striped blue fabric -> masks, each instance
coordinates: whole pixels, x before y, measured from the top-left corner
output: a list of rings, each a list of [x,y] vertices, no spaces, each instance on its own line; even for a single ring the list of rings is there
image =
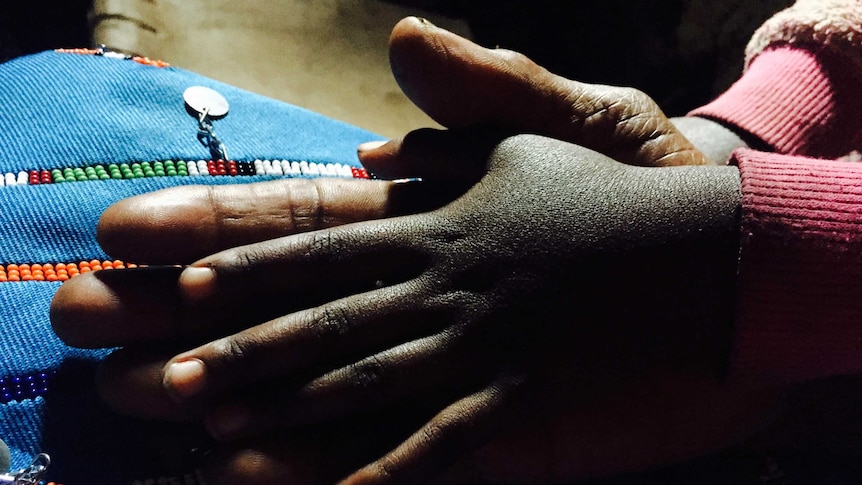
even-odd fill
[[[234,160],[282,159],[345,164],[359,168],[355,145],[381,137],[317,114],[232,87],[177,68],[160,68],[108,57],[48,52],[16,59],[0,65],[0,172],[144,161],[209,158],[209,152],[197,141],[197,122],[185,111],[182,94],[186,88],[198,84],[218,90],[231,104],[230,114],[213,126]],[[35,398],[0,400],[0,437],[10,446],[14,470],[26,466],[35,453],[45,451],[53,458],[49,479],[68,484],[105,484],[142,483],[163,478],[169,483],[198,483],[191,458],[177,460],[199,440],[199,430],[170,426],[139,422],[113,414],[98,401],[92,383],[97,363],[107,352],[67,348],[51,332],[48,316],[49,303],[59,284],[47,282],[0,282],[0,379],[12,383],[17,376],[47,374],[49,383]],[[265,176],[240,177],[164,177],[128,180],[104,180],[59,184],[0,187],[0,263],[53,263],[107,258],[95,241],[95,226],[101,212],[113,202],[129,196],[180,184],[244,183],[270,178]]]

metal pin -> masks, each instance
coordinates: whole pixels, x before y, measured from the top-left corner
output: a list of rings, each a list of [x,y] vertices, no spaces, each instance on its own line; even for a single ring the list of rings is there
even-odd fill
[[[40,453],[34,459],[31,464],[27,467],[14,474],[0,474],[0,485],[40,485],[42,480],[45,475],[50,464],[50,456],[44,453]]]
[[[212,121],[223,118],[229,113],[229,105],[227,101],[221,94],[214,90],[203,86],[194,86],[185,90],[183,94],[186,109],[189,114],[198,120],[198,129],[197,138],[202,145],[208,149],[213,160],[228,160],[227,150],[223,142],[219,140],[214,131]]]

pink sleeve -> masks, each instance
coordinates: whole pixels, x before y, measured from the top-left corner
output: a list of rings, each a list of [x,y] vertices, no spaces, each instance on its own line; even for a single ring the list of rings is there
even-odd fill
[[[845,155],[862,145],[862,71],[842,54],[824,50],[818,52],[804,48],[784,45],[770,48],[757,56],[740,79],[720,97],[689,114],[716,120],[757,137],[771,151],[788,154],[834,158]]]
[[[692,112],[696,116],[707,117],[737,128],[762,141],[762,148],[780,153],[829,158],[841,157],[862,146],[862,75],[862,0],[797,0],[793,6],[776,14],[757,30],[746,48],[746,69],[739,81],[713,102]]]
[[[862,373],[862,163],[811,159],[739,149],[733,156],[740,169],[742,188],[742,238],[738,284],[737,314],[732,372],[736,377],[777,382],[792,382],[838,374]]]

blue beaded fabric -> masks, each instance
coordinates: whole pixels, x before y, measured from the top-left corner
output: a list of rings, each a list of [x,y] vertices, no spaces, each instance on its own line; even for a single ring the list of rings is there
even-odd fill
[[[215,129],[234,160],[242,162],[272,159],[348,165],[359,169],[355,146],[381,137],[300,108],[262,97],[174,67],[162,68],[107,56],[46,52],[0,64],[0,173],[154,161],[209,159],[209,151],[197,141],[197,121],[186,112],[182,95],[188,86],[207,86],[221,93],[231,104],[229,116],[215,122]],[[107,352],[68,348],[53,335],[49,321],[49,304],[60,283],[45,281],[20,281],[0,284],[0,437],[10,446],[13,470],[25,467],[37,452],[50,453],[53,462],[47,479],[68,484],[202,483],[187,452],[200,443],[199,430],[138,421],[113,414],[100,403],[93,388],[94,369]],[[0,265],[15,263],[49,263],[108,259],[95,240],[95,227],[102,210],[122,198],[175,185],[243,183],[273,178],[279,175],[250,175],[239,177],[170,176],[0,187]]]

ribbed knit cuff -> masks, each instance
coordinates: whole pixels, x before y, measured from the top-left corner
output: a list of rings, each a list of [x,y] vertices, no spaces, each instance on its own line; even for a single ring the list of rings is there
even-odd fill
[[[742,242],[738,284],[738,302],[732,366],[732,376],[786,383],[833,375],[862,373],[862,164],[792,157],[739,149],[734,156],[740,168],[742,188]]]
[[[716,120],[733,126],[758,138],[778,153],[830,158],[840,157],[859,147],[862,140],[862,98],[862,74],[857,70],[856,65],[841,54],[831,51],[816,51],[785,45],[770,48],[756,57],[742,77],[727,91],[714,101],[690,114]]]

